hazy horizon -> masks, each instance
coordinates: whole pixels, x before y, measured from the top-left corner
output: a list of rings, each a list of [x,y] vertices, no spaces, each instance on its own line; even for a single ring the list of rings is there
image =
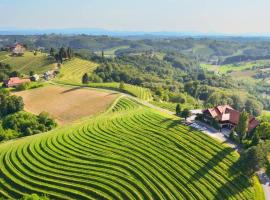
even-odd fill
[[[248,0],[221,0],[217,1],[213,0],[206,0],[202,1],[198,0],[138,0],[135,2],[129,2],[122,0],[63,0],[54,1],[50,0],[43,1],[31,0],[19,1],[21,0],[0,0],[0,7],[2,14],[0,21],[0,29],[4,30],[21,29],[38,29],[42,30],[51,29],[62,29],[95,28],[113,31],[142,32],[188,32],[211,33],[236,34],[239,35],[248,33],[257,34],[270,34],[270,26],[266,26],[267,21],[270,17],[268,10],[270,2],[266,0],[260,0],[256,1]]]

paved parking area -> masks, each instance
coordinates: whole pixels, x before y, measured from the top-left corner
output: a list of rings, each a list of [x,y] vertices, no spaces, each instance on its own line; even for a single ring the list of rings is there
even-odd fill
[[[238,146],[229,140],[228,137],[229,135],[228,130],[224,130],[224,133],[219,131],[208,125],[199,121],[189,121],[188,124],[190,126],[197,129],[210,136],[222,142],[223,143],[225,143],[232,148],[238,150],[239,152]]]

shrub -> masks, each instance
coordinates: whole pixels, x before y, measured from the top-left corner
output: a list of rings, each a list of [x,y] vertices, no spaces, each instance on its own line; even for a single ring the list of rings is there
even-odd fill
[[[36,134],[41,132],[48,131],[55,127],[56,125],[55,121],[52,119],[50,119],[46,113],[42,113],[37,116],[34,115],[26,112],[19,112],[8,116],[4,118],[3,123],[3,128],[6,129],[11,129],[16,131],[20,133],[22,137],[23,136],[26,136]]]

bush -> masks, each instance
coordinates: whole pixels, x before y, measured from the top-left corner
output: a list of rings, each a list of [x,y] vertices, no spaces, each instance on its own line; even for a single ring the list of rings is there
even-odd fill
[[[13,139],[19,137],[19,133],[18,133],[15,131],[10,129],[4,130],[2,127],[2,125],[0,125],[0,141],[3,141]]]
[[[20,133],[22,137],[23,136],[26,136],[35,134],[51,130],[52,128],[56,127],[56,124],[54,120],[49,118],[47,113],[42,113],[37,116],[33,115],[34,114],[27,113],[22,111],[8,116],[4,118],[2,123],[4,129],[11,129],[16,131]]]
[[[30,82],[26,82],[28,83],[24,83],[17,86],[16,89],[18,91],[23,91],[29,89],[30,85]]]
[[[0,118],[2,118],[10,114],[16,113],[17,112],[23,110],[24,106],[23,100],[22,97],[14,96],[10,96],[9,93],[4,90],[1,90],[0,93]]]

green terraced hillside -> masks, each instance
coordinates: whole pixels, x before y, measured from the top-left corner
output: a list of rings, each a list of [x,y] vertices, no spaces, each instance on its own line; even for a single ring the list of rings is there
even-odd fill
[[[75,58],[70,61],[66,61],[61,67],[61,73],[57,79],[55,81],[59,83],[66,84],[77,85],[77,86],[81,85],[82,80],[82,76],[86,73],[90,73],[96,68],[98,64],[85,60],[77,58]],[[125,87],[123,91],[121,91],[129,94],[144,100],[150,100],[152,99],[152,95],[150,90],[146,88],[141,87],[128,84],[125,84]],[[119,83],[113,82],[109,83],[90,83],[89,85],[90,87],[107,89],[120,91],[119,90]]]
[[[256,188],[251,186],[248,179],[235,166],[238,157],[232,149],[224,146],[205,135],[180,124],[178,120],[166,116],[144,107],[129,99],[122,98],[108,112],[80,124],[58,129],[54,131],[9,142],[0,145],[0,196],[7,198],[16,199],[27,193],[33,193],[46,194],[56,199],[165,199],[256,199],[255,192]]]

